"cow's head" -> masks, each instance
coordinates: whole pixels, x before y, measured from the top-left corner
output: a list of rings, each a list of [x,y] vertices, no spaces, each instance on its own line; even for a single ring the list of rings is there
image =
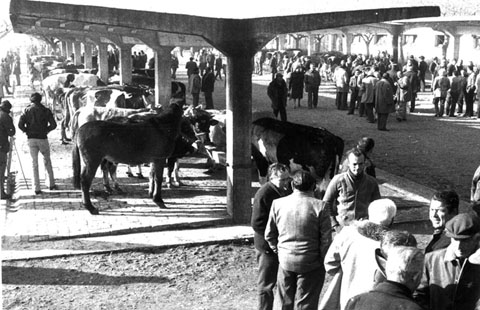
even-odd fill
[[[202,141],[208,141],[208,135],[210,131],[210,126],[213,126],[219,123],[217,120],[213,119],[213,115],[206,111],[198,107],[197,108],[189,107],[183,114],[189,119],[195,133]]]

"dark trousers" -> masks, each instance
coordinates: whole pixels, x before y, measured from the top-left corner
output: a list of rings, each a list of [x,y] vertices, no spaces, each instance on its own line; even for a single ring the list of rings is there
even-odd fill
[[[337,91],[336,96],[336,103],[337,109],[342,110],[346,110],[348,109],[347,102],[348,92],[343,92]]]
[[[358,95],[359,94],[359,90],[357,89],[352,89],[350,100],[349,111],[348,113],[350,114],[354,114],[355,107],[358,103],[360,98]]]
[[[204,92],[205,99],[206,105],[205,109],[214,109],[213,101],[212,92]]]
[[[258,297],[258,310],[273,310],[274,294],[273,290],[276,284],[277,280],[277,275],[279,263],[278,262],[278,256],[273,253],[267,253],[257,250],[256,251],[257,255],[258,271],[257,285]]]
[[[444,113],[445,104],[446,98],[444,97],[437,97],[433,98],[433,103],[435,110],[435,116],[442,117]],[[440,107],[439,105],[440,102]]]
[[[193,102],[192,103],[193,107],[197,107],[199,103],[199,99],[200,95],[199,93],[192,93]]]
[[[361,103],[361,98],[359,98],[360,100],[359,99],[359,104],[358,108],[359,116],[362,117],[365,115],[366,111],[366,103],[362,102]]]
[[[373,112],[374,104],[373,102],[371,103],[365,103],[365,113],[367,117],[367,121],[371,123],[373,123],[375,120],[374,114]]]
[[[382,130],[388,129],[386,127],[389,114],[387,113],[378,113],[377,128],[377,129]]]
[[[462,113],[463,111],[463,107],[465,95],[465,92],[463,91],[461,91],[459,95],[459,97],[457,103],[457,113]]]
[[[287,121],[287,118],[285,106],[282,105],[277,108],[273,108],[273,113],[276,119],[278,116],[279,113],[280,115],[280,119],[283,121]]]
[[[5,181],[5,176],[7,164],[8,157],[8,153],[6,152],[0,152],[0,176],[1,194],[0,192],[1,197],[0,198],[3,198],[3,194],[5,194],[6,193],[4,185]]]
[[[467,92],[465,96],[465,112],[464,116],[469,116],[469,117],[473,116],[474,95],[474,93],[468,92]]]
[[[452,92],[447,95],[447,100],[446,98],[447,103],[446,108],[446,114],[450,116],[454,116],[456,104],[458,100],[460,94]]]
[[[319,89],[317,88],[313,90],[309,90],[307,93],[308,103],[308,108],[312,108],[312,107],[316,108],[318,104],[318,93]]]
[[[416,100],[416,95],[418,95],[414,92],[413,94],[412,92],[412,96],[410,102],[410,112],[414,112],[415,108]]]
[[[318,309],[319,299],[325,276],[325,272],[323,267],[321,267],[305,273],[297,273],[285,270],[279,267],[277,281],[279,302],[282,310],[293,310],[296,303],[296,309],[301,310],[314,310]]]

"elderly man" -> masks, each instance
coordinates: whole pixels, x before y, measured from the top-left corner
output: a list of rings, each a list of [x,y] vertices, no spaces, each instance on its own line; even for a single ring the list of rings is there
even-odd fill
[[[424,256],[420,249],[412,247],[406,247],[401,246],[390,249],[390,255],[386,263],[386,273],[387,281],[381,283],[377,286],[372,291],[358,295],[350,299],[347,304],[346,310],[419,310],[423,309],[419,305],[415,303],[412,297],[412,293],[418,285],[421,279],[424,260]]]
[[[435,250],[446,248],[450,243],[450,238],[444,234],[445,224],[452,218],[458,214],[459,200],[458,194],[454,190],[437,191],[430,200],[429,216],[434,232],[431,240],[425,250],[425,254]]]
[[[263,185],[255,194],[252,210],[251,224],[254,231],[254,244],[256,249],[258,266],[258,271],[257,286],[259,298],[258,310],[271,310],[273,306],[274,295],[273,290],[275,286],[276,282],[278,267],[278,258],[277,254],[273,252],[264,237],[266,227],[272,203],[276,199],[285,196],[291,192],[288,186],[290,180],[288,167],[280,163],[274,163],[269,166],[268,175],[268,182]]]
[[[381,80],[376,83],[375,88],[375,108],[378,116],[377,125],[377,129],[381,131],[389,131],[386,127],[389,114],[395,112],[395,105],[393,95],[394,95],[393,88],[390,82],[388,73],[384,73]]]
[[[322,265],[324,258],[331,241],[331,231],[328,213],[323,202],[315,198],[313,193],[316,185],[316,179],[308,172],[300,170],[293,175],[292,185],[294,192],[290,195],[273,201],[265,233],[265,238],[274,252],[278,252],[279,268],[277,282],[279,302],[283,310],[293,310],[296,304],[296,309],[313,310],[318,309],[318,303],[325,276],[325,271]]]
[[[334,177],[329,184],[323,199],[331,215],[332,229],[339,230],[341,226],[349,225],[350,222],[367,217],[368,205],[375,200],[381,198],[378,184],[376,179],[366,174],[364,170],[365,164],[365,155],[357,148],[353,148],[347,153],[348,161],[348,171],[339,174]],[[338,206],[334,205],[338,200]]]
[[[440,310],[449,310],[453,309],[470,310],[479,309],[480,305],[480,219],[477,215],[472,213],[462,213],[448,221],[445,228],[447,236],[451,238],[451,243],[447,248],[431,252],[426,255],[423,277],[414,297],[425,309]]]
[[[324,263],[326,272],[333,276],[338,273],[342,274],[340,281],[340,290],[328,290],[332,293],[323,296],[322,304],[329,305],[323,309],[329,309],[333,304],[330,300],[339,300],[340,309],[344,310],[347,303],[350,298],[359,294],[367,292],[374,288],[374,278],[376,270],[375,250],[380,246],[380,241],[383,235],[393,222],[397,209],[395,204],[389,199],[380,199],[372,202],[368,208],[368,220],[355,222],[351,225],[343,228],[339,234],[335,237],[325,257]],[[338,285],[338,283],[333,282],[329,285]]]

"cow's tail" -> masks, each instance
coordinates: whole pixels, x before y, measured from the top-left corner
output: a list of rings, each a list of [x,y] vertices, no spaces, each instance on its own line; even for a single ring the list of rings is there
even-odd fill
[[[79,189],[81,187],[80,184],[81,163],[80,155],[78,146],[75,142],[72,152],[72,163],[73,175],[72,182],[73,186],[75,189]]]
[[[76,131],[78,130],[78,126],[79,120],[78,122],[79,115],[81,111],[79,108],[74,114],[69,125],[70,127],[70,133],[73,140],[75,137]]]
[[[336,145],[335,164],[335,169],[332,169],[332,173],[331,178],[333,178],[333,176],[339,173],[339,169],[341,162],[344,150],[344,142],[342,138],[336,137],[337,141]]]

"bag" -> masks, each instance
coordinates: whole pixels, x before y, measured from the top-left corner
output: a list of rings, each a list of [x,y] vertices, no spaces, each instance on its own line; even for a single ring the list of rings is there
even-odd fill
[[[466,89],[467,93],[472,94],[474,93],[476,89],[475,85],[468,85]]]
[[[436,98],[440,98],[441,96],[441,90],[440,88],[436,88],[434,91],[434,97]]]

